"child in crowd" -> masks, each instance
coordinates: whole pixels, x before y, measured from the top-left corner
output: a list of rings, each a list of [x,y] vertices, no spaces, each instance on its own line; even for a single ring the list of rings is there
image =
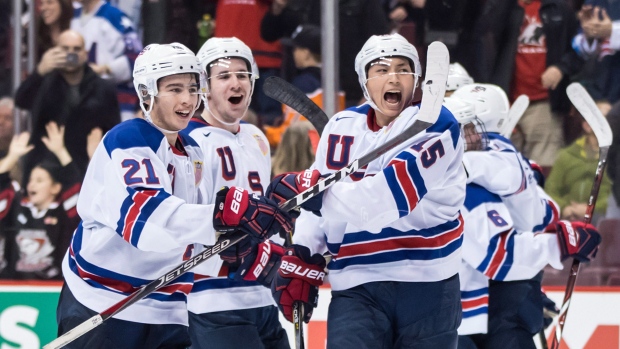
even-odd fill
[[[73,233],[79,222],[75,205],[80,187],[80,174],[64,144],[64,127],[59,127],[54,121],[46,125],[47,137],[42,138],[43,143],[56,157],[59,162],[45,161],[34,166],[25,190],[19,190],[18,185],[12,184],[9,173],[17,164],[20,158],[34,148],[28,144],[30,134],[24,133],[13,137],[7,155],[0,162],[0,277],[16,279],[62,279],[61,268],[61,261],[68,247]]]

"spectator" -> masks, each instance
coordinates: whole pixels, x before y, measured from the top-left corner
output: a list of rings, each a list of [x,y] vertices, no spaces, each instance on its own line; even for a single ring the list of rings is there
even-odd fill
[[[51,155],[40,140],[46,133],[45,127],[51,120],[66,126],[65,145],[83,177],[89,160],[87,152],[87,136],[94,128],[99,127],[105,133],[120,121],[119,109],[114,84],[97,76],[87,63],[87,54],[84,48],[84,40],[80,34],[72,30],[66,30],[59,38],[59,45],[49,50],[44,55],[36,70],[22,83],[16,93],[15,101],[17,106],[32,112],[33,135],[31,141],[36,150],[28,154],[24,174],[24,182],[29,178],[32,165],[41,161]]]
[[[345,90],[346,107],[360,104],[363,99],[362,91],[355,71],[351,68],[354,64],[355,57],[366,41],[372,35],[388,34],[389,30],[389,25],[380,0],[339,0],[339,63],[338,68],[340,80],[340,89]],[[313,24],[321,27],[321,1],[311,0],[274,0],[270,10],[263,17],[260,28],[261,37],[269,42],[290,36],[299,24]]]
[[[321,79],[321,35],[320,28],[310,24],[299,26],[292,35],[290,39],[282,40],[285,45],[293,47],[293,55],[295,66],[298,70],[298,74],[292,81],[292,85],[308,95],[319,107],[323,106]],[[300,119],[305,120],[306,119],[290,107],[283,105],[284,117],[282,123],[276,126],[264,125],[265,134],[269,141],[271,148],[276,149],[281,140],[282,135],[290,125]],[[339,111],[344,110],[344,92],[339,93]]]
[[[12,98],[8,97],[4,97],[0,99],[0,158],[4,157],[7,153],[12,137],[14,133],[14,118],[13,114],[14,108],[14,102]]]
[[[287,128],[283,135],[281,144],[276,150],[272,160],[272,177],[287,172],[299,172],[310,167],[314,163],[315,150],[316,146],[313,146],[312,138],[318,144],[319,135],[310,122],[306,121],[297,121]]]
[[[613,135],[613,139],[609,151],[607,159],[608,165],[605,171],[613,183],[611,189],[611,194],[609,197],[606,218],[611,218],[620,219],[620,139],[620,101],[615,103],[613,107],[607,114],[607,119],[610,125]]]
[[[585,214],[598,162],[598,144],[596,136],[586,121],[582,120],[582,125],[585,135],[578,139],[566,148],[560,151],[557,158],[545,183],[545,190],[558,204],[561,208],[561,219],[575,220],[582,219]],[[608,197],[611,190],[611,182],[606,173],[601,184],[593,218],[593,224],[596,224],[597,219],[604,216],[607,206]]]
[[[577,22],[573,12],[564,0],[492,0],[486,2],[477,24],[477,35],[483,51],[480,60],[479,76],[474,76],[476,81],[495,84],[503,88],[512,100],[521,94],[527,94],[531,103],[518,124],[521,138],[513,140],[518,149],[527,157],[534,160],[543,167],[551,166],[563,144],[562,123],[564,114],[568,112],[571,106],[564,90],[569,82],[568,76],[574,71],[574,61],[577,57],[571,47],[571,40],[577,30]]]
[[[88,51],[88,60],[93,71],[103,78],[110,79],[117,84],[118,96],[122,120],[132,119],[138,109],[138,99],[134,92],[132,81],[132,73],[133,65],[138,54],[142,50],[142,45],[129,18],[117,8],[102,0],[81,0],[83,6],[75,11],[75,15],[71,23],[71,29],[76,30],[84,37],[86,50]]]
[[[73,232],[77,227],[79,220],[75,206],[80,186],[80,175],[63,143],[64,127],[60,127],[53,121],[46,125],[48,136],[42,139],[43,143],[57,158],[59,164],[46,161],[38,164],[33,168],[24,196],[13,188],[8,173],[17,163],[20,157],[32,150],[33,146],[28,144],[29,133],[23,133],[13,138],[7,155],[0,160],[0,200],[5,200],[0,206],[0,219],[6,250],[4,263],[0,260],[0,265],[7,265],[6,270],[0,272],[4,277],[16,279],[62,279],[61,268],[61,261],[69,245]]]
[[[70,28],[73,11],[74,11],[71,0],[42,0],[40,4],[40,15],[37,24],[37,31],[38,35],[37,40],[38,48],[37,46],[38,60],[42,58],[43,54],[53,47],[57,45],[59,35],[64,31]]]
[[[13,137],[15,128],[14,119],[14,102],[12,98],[8,97],[0,98],[0,158],[3,158],[8,152],[9,146]],[[17,165],[10,172],[10,178],[17,181],[21,180],[22,175],[21,166]]]
[[[268,97],[264,94],[262,86],[267,77],[279,75],[282,62],[282,49],[279,41],[272,40],[268,42],[261,37],[259,32],[260,22],[264,14],[269,11],[269,2],[256,0],[251,1],[219,0],[216,9],[216,23],[214,37],[236,37],[247,44],[250,48],[258,66],[260,79],[255,82],[254,92],[250,106],[258,115],[263,125],[277,125],[281,122],[282,114],[280,103]]]

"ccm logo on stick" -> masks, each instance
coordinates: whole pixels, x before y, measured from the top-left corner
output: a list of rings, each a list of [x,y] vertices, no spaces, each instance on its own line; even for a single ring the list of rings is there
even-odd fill
[[[296,264],[283,260],[281,264],[280,269],[288,273],[292,273],[312,280],[316,280],[323,281],[325,274],[324,272],[310,269],[311,268],[305,268]]]

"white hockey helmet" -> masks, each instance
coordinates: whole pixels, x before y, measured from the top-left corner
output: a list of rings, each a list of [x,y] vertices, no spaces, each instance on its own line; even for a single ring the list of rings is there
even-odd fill
[[[474,82],[473,78],[472,78],[461,64],[457,63],[453,63],[449,65],[449,72],[447,82],[446,91],[453,91],[464,85],[473,84]]]
[[[206,77],[208,80],[210,70],[209,65],[218,59],[225,58],[241,58],[246,62],[248,70],[251,73],[252,89],[253,94],[255,80],[259,78],[259,71],[251,50],[243,41],[235,37],[229,37],[225,38],[213,37],[205,42],[198,52],[197,56],[205,71]],[[206,89],[209,89],[208,84]]]
[[[461,136],[464,141],[466,150],[478,150],[485,149],[488,145],[488,138],[483,123],[476,117],[474,104],[471,103],[458,97],[451,96],[445,98],[443,104],[453,115],[461,127]]]
[[[158,95],[158,90],[157,83],[160,78],[171,75],[189,73],[196,74],[196,79],[199,86],[199,92],[204,94],[205,82],[203,75],[203,71],[200,63],[192,51],[182,44],[178,43],[172,43],[170,44],[152,44],[145,47],[137,57],[134,65],[133,76],[134,87],[140,99],[140,105],[145,115],[145,119],[152,123],[150,113],[153,106],[154,97]],[[144,99],[148,97],[151,99],[150,108],[147,110],[144,105]],[[195,111],[198,107],[200,103],[197,103]]]
[[[509,106],[509,102],[506,93],[500,87],[496,85],[475,83],[475,84],[463,86],[457,89],[452,96],[461,98],[469,102],[474,104],[477,118],[481,120],[487,132],[500,133],[502,126],[507,120]]]
[[[369,38],[355,58],[355,67],[362,90],[366,99],[375,110],[377,107],[370,97],[366,85],[368,79],[367,74],[367,66],[373,61],[382,57],[400,56],[409,60],[414,73],[414,93],[421,73],[421,68],[418,53],[415,47],[398,33],[386,35],[374,35]]]

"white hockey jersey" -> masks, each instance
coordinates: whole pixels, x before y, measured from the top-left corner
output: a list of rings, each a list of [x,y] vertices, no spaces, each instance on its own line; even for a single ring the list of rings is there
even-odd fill
[[[235,134],[223,129],[210,125],[202,119],[193,119],[182,133],[191,137],[198,143],[205,156],[205,170],[203,174],[206,183],[212,182],[209,186],[203,186],[205,203],[214,203],[216,194],[224,186],[238,186],[262,195],[270,182],[271,174],[271,158],[269,144],[263,132],[253,125],[244,123],[240,125],[239,131]],[[195,281],[192,291],[188,298],[188,311],[198,314],[230,310],[245,309],[275,305],[270,290],[256,282],[236,281],[228,277],[228,271],[220,258],[214,257],[218,265],[219,277],[208,277],[211,273],[210,267],[199,266],[194,269]]]
[[[529,163],[514,147],[507,139],[496,133],[488,133],[490,144],[486,151],[467,151],[462,158],[468,175],[467,183],[475,183],[500,196],[510,211],[516,229],[520,231],[540,231],[546,228],[543,224],[545,220],[546,204],[538,195],[537,184],[535,177]]]
[[[296,223],[295,242],[307,246],[315,253],[330,252],[333,257],[328,266],[330,270],[329,280],[333,290],[342,290],[373,281],[437,281],[446,279],[456,274],[460,265],[463,222],[459,211],[464,199],[466,175],[462,165],[463,146],[458,123],[447,109],[443,108],[437,122],[429,128],[390,151],[364,169],[335,184],[325,192],[319,227],[308,214],[303,214]],[[375,124],[374,110],[367,104],[335,114],[325,128],[318,147],[314,168],[323,173],[332,173],[399,134],[416,120],[419,106],[406,108],[390,125],[380,128]]]
[[[511,215],[501,197],[476,184],[468,184],[465,202],[462,212],[465,223],[463,247],[463,261],[459,273],[461,285],[461,296],[463,312],[463,318],[459,331],[459,335],[487,333],[488,301],[488,279],[503,281],[525,280],[533,277],[548,264],[557,269],[563,269],[556,234],[521,232],[514,229]],[[548,197],[538,186],[539,196]],[[548,199],[549,205],[556,205],[552,200]],[[557,212],[557,206],[548,210]],[[557,221],[557,214],[550,219]]]
[[[118,125],[106,134],[96,150],[87,170],[77,208],[82,221],[74,234],[70,247],[63,261],[63,272],[67,285],[78,301],[95,312],[100,312],[120,301],[137,289],[167,273],[207,245],[213,245],[216,240],[212,223],[213,205],[203,205],[199,190],[204,165],[202,153],[196,143],[189,138],[179,136],[179,142],[183,145],[185,153],[170,146],[162,133],[143,119],[132,119]],[[137,302],[114,317],[141,323],[187,325],[186,297],[193,285],[193,273],[188,272],[158,291]],[[202,263],[208,264],[217,258]]]

